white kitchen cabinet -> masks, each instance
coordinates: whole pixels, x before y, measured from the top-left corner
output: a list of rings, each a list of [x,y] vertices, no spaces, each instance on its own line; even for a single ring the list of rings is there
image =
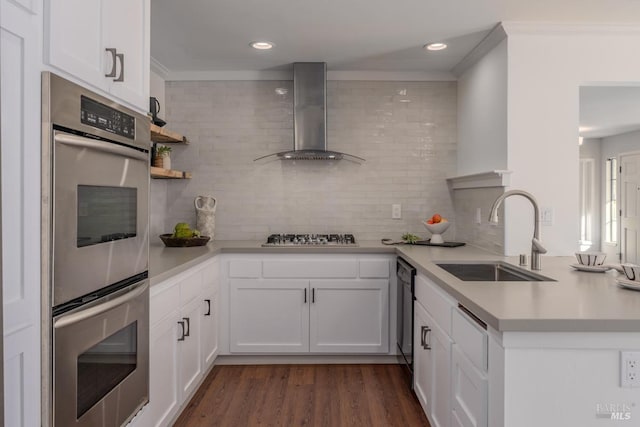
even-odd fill
[[[218,330],[219,320],[218,297],[218,293],[211,293],[204,296],[201,303],[201,340],[203,365],[206,366],[213,364],[218,353]]]
[[[46,61],[54,67],[102,91],[110,94],[143,112],[148,111],[148,103],[150,60],[149,48],[150,42],[150,0],[46,0],[45,39],[45,47]]]
[[[230,352],[300,353],[309,351],[309,293],[307,280],[234,279],[230,281]]]
[[[451,366],[450,361],[452,340],[434,320],[419,302],[414,302],[414,387],[419,400],[433,427],[448,427],[450,423],[451,408],[450,403]]]
[[[452,350],[451,382],[452,392],[452,405],[451,409],[452,423],[455,427],[483,427],[488,425],[488,378],[487,374],[488,364],[488,337],[485,325],[457,307],[452,314],[452,336],[455,343]]]
[[[430,422],[433,427],[449,427],[451,423],[451,350],[454,339],[450,338],[452,312],[455,302],[427,277],[420,274],[416,275],[414,310],[414,388],[417,396]]]
[[[177,322],[181,319],[179,310],[175,309],[169,313],[164,319],[151,327],[150,334],[150,401],[132,422],[132,426],[141,427],[156,427],[169,425],[171,421],[176,415],[181,403],[179,362],[179,345],[180,329]]]
[[[452,397],[451,422],[454,427],[486,427],[488,418],[488,380],[486,374],[479,369],[467,358],[458,344],[454,344],[452,348],[452,356],[451,360],[452,366]]]
[[[220,277],[219,263],[216,259],[205,266],[202,271],[202,282],[203,280],[201,303],[201,336],[202,358],[204,366],[211,366],[214,362],[218,354],[219,327],[220,323],[219,306],[219,285]]]
[[[235,256],[226,263],[227,286],[229,306],[222,309],[223,316],[229,319],[228,336],[223,336],[224,350],[233,353],[251,353],[378,354],[390,354],[390,325],[389,276],[394,259],[388,256],[366,255],[305,254],[301,255],[261,255]]]
[[[389,349],[388,322],[389,315],[388,308],[389,282],[385,279],[365,279],[361,280],[314,280],[310,281],[311,302],[310,307],[310,352],[315,353],[388,353]]]
[[[201,264],[151,288],[150,317],[150,401],[131,422],[131,427],[154,427],[171,425],[184,404],[193,394],[217,356],[218,321],[216,300],[218,295],[219,271],[217,261],[213,260]],[[210,313],[207,300],[212,300]]]
[[[201,335],[201,321],[202,317],[201,308],[201,301],[195,300],[181,310],[181,320],[178,321],[180,334],[179,338],[180,356],[179,363],[181,371],[180,374],[180,384],[182,396],[189,396],[196,388],[203,373],[202,355],[200,333]]]

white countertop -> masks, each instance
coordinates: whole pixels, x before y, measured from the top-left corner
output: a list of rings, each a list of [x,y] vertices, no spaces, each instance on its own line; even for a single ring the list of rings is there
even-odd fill
[[[436,265],[438,261],[504,260],[517,266],[518,260],[514,257],[504,257],[470,246],[447,248],[405,245],[391,246],[383,245],[378,241],[361,241],[359,247],[347,248],[307,247],[263,248],[260,241],[215,241],[203,247],[187,248],[168,248],[158,245],[150,246],[150,274],[152,286],[219,253],[396,253],[405,259],[493,328],[502,331],[553,332],[640,332],[640,292],[624,289],[617,286],[615,279],[622,275],[612,270],[602,274],[576,271],[569,266],[577,261],[573,257],[542,257],[542,270],[535,272],[556,280],[555,282],[463,282]]]

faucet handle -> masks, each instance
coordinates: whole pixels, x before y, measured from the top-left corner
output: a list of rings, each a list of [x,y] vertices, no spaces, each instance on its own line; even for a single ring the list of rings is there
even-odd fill
[[[536,252],[543,254],[547,253],[547,250],[543,247],[541,243],[538,239],[534,237],[532,240],[532,247],[535,251]]]

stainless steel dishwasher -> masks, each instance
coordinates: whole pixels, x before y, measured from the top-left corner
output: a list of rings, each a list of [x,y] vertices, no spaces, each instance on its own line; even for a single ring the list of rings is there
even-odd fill
[[[413,321],[414,315],[413,302],[415,298],[415,281],[416,269],[403,259],[398,256],[396,274],[397,272],[397,345],[409,373],[411,386],[413,389],[413,347],[412,343],[413,337]]]

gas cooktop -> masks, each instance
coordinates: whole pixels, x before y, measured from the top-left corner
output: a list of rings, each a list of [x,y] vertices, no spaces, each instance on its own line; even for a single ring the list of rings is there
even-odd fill
[[[263,247],[302,246],[319,246],[342,247],[357,247],[358,245],[353,234],[272,234],[267,238],[267,242],[262,244]]]

